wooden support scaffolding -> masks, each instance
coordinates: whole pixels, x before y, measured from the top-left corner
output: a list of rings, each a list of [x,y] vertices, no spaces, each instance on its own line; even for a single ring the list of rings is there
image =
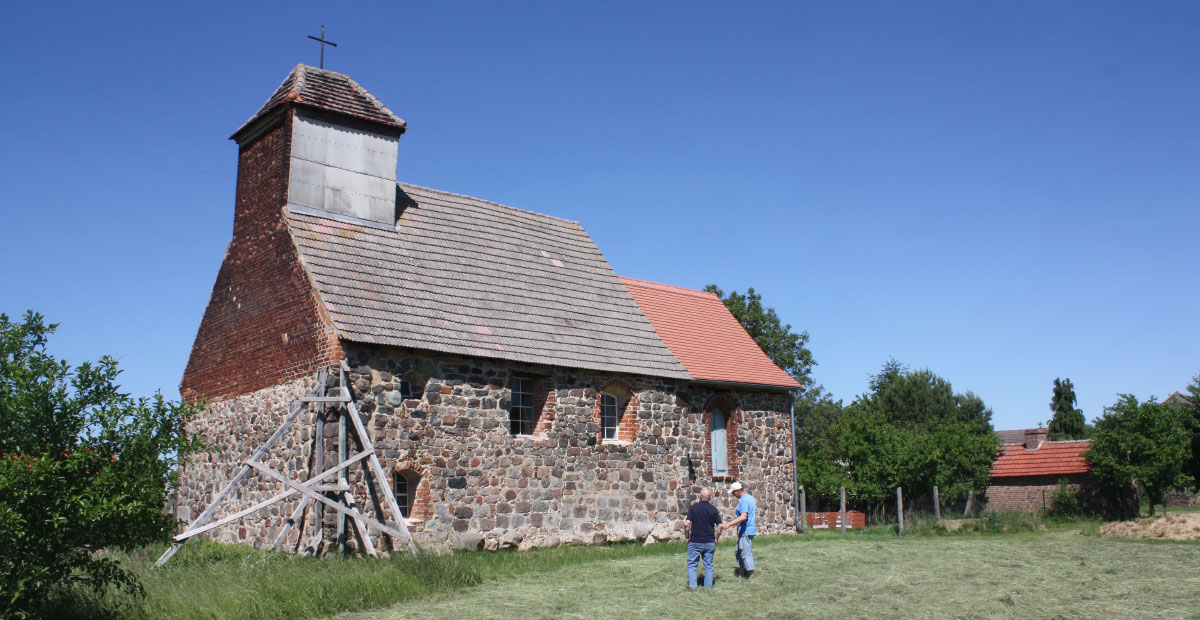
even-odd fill
[[[296,401],[281,425],[254,454],[243,462],[237,473],[186,531],[176,536],[174,544],[160,557],[155,566],[162,566],[191,538],[264,509],[297,494],[302,496],[290,516],[282,525],[273,542],[272,548],[277,548],[300,520],[310,504],[314,509],[313,532],[308,545],[300,544],[318,553],[324,541],[323,510],[328,507],[338,513],[337,541],[338,551],[345,552],[346,520],[353,522],[366,553],[371,556],[379,555],[370,532],[377,530],[405,544],[414,554],[419,552],[393,494],[388,478],[376,453],[368,431],[363,425],[348,386],[348,365],[343,360],[336,370],[338,379],[334,397],[327,394],[329,369],[321,369],[317,378],[317,385],[307,394]],[[322,407],[340,404],[339,421],[338,463],[330,469],[325,467],[324,427],[326,411],[318,411],[313,443],[312,476],[300,483],[259,462],[312,403]],[[217,509],[252,470],[286,485],[285,490],[242,510],[209,523]],[[368,465],[366,475],[372,479],[392,518],[389,523],[384,516],[384,507],[376,501],[377,519],[366,516],[358,508],[346,472],[350,466],[365,460]],[[347,418],[362,450],[351,457],[347,438]],[[337,482],[331,485],[321,481],[336,474]],[[326,494],[334,494],[338,499],[332,499]]]

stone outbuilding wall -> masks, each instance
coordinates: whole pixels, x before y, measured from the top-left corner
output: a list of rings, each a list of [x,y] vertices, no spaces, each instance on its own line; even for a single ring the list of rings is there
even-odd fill
[[[643,539],[682,538],[684,514],[701,486],[718,485],[716,506],[729,519],[736,501],[723,489],[736,478],[758,499],[759,533],[768,534],[795,530],[789,391],[724,390],[683,381],[573,370],[391,348],[348,346],[352,394],[388,473],[413,482],[410,526],[418,543],[429,549],[531,547]],[[212,404],[194,425],[224,449],[220,454],[207,456],[185,471],[179,492],[180,518],[197,516],[243,460],[267,439],[286,413],[286,401],[310,390],[315,379],[310,378]],[[269,463],[295,479],[310,477],[314,414],[304,414],[302,421],[272,453]],[[295,505],[294,500],[276,505],[271,512],[214,530],[212,539],[260,546],[269,541]],[[509,424],[510,380],[514,375],[528,380],[539,415],[533,435],[512,435]],[[715,479],[711,476],[708,413],[715,404],[730,413],[728,429],[730,476]],[[254,474],[250,485],[222,510],[225,515],[278,492],[283,487]],[[615,440],[601,439],[600,394],[608,392],[619,401],[619,431]],[[374,513],[364,468],[355,465],[350,475],[360,508]],[[326,464],[336,463],[336,424],[326,423]],[[326,511],[326,527],[331,540],[332,511]]]
[[[1091,476],[1087,474],[1070,474],[1064,475],[1030,476],[993,479],[986,492],[986,507],[991,510],[1036,513],[1051,506],[1060,480],[1066,480],[1071,488],[1082,493],[1084,501],[1095,505],[1099,500],[1094,497],[1096,490]]]

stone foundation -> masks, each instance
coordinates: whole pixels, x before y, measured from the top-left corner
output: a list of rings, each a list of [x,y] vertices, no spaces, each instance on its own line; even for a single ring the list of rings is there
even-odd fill
[[[681,381],[522,365],[514,363],[386,348],[358,348],[348,351],[353,396],[387,471],[413,480],[413,536],[426,549],[531,547],[643,539],[650,535],[659,540],[682,538],[683,517],[701,486],[718,485],[716,506],[729,519],[737,502],[724,490],[735,474],[758,500],[759,532],[769,534],[794,530],[789,392],[722,390]],[[234,472],[234,463],[252,454],[283,419],[288,402],[313,387],[309,378],[210,405],[194,426],[223,448],[221,453],[205,457],[184,472],[179,499],[181,517],[198,515]],[[295,479],[310,477],[314,415],[306,414],[267,463]],[[275,506],[269,513],[212,531],[214,540],[260,545],[268,542],[295,505],[295,499]],[[710,470],[707,412],[715,403],[731,413],[728,434],[730,477],[714,479]],[[532,436],[513,436],[509,427],[510,379],[513,375],[528,379],[539,416]],[[225,504],[222,514],[229,514],[283,488],[254,473],[253,484]],[[602,440],[599,400],[604,391],[616,395],[620,404],[619,432],[614,440]],[[355,465],[350,477],[359,505],[368,514],[375,513],[362,467]],[[326,423],[326,465],[337,463],[336,423]],[[332,538],[333,511],[326,510],[326,528]],[[409,398],[404,398],[402,382],[408,380]]]

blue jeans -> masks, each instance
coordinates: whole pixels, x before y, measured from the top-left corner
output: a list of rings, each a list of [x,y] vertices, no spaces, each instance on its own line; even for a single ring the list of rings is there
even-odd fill
[[[699,562],[702,558],[705,572],[704,581],[704,588],[711,588],[713,584],[713,560],[716,543],[700,543],[688,542],[687,554],[688,587],[697,588],[697,567]]]
[[[739,536],[735,553],[739,566],[744,571],[751,571],[755,570],[752,546],[754,535]]]

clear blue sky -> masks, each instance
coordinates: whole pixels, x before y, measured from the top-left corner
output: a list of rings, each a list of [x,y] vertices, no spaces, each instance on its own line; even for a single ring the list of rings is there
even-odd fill
[[[317,45],[305,37],[324,25],[338,48],[326,52],[326,67],[352,75],[410,124],[400,143],[399,179],[581,221],[620,274],[694,287],[756,288],[787,322],[810,333],[817,381],[848,402],[888,357],[934,371],[993,406],[997,428],[1021,428],[1047,419],[1053,378],[1071,377],[1089,420],[1121,392],[1162,396],[1183,388],[1200,369],[1196,240],[1200,231],[1200,3],[831,3],[820,5],[709,2],[649,3],[146,3],[142,5],[9,3],[0,12],[3,209],[0,310],[13,316],[31,307],[62,324],[53,351],[75,363],[109,353],[121,360],[127,390],[174,396],[232,226],[236,147],[227,137],[256,110],[297,62],[317,63]]]

